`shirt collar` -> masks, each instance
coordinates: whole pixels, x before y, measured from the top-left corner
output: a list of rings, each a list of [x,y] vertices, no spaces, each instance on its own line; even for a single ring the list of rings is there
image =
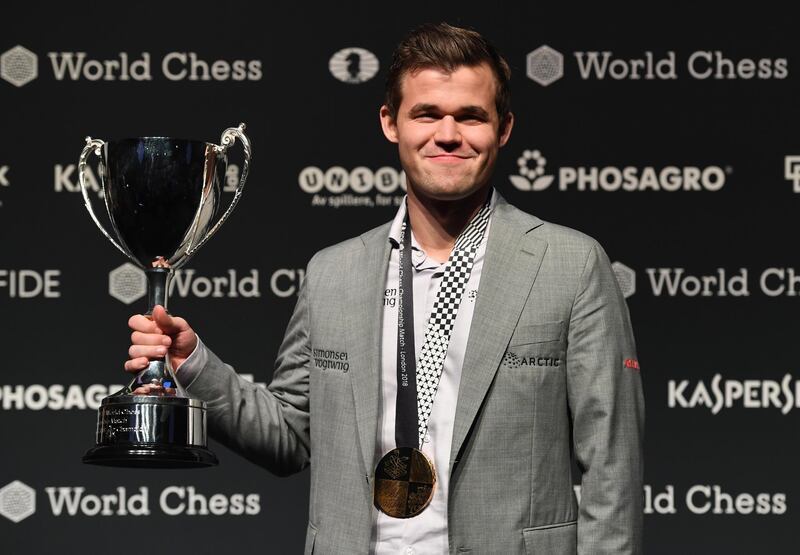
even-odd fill
[[[401,229],[406,217],[407,207],[407,195],[406,195],[400,205],[391,225],[389,233],[389,238],[392,248],[399,248],[400,234]],[[493,212],[497,197],[496,191],[492,187],[491,191],[490,202],[490,208]],[[412,231],[411,239],[412,241],[412,248],[421,250]]]

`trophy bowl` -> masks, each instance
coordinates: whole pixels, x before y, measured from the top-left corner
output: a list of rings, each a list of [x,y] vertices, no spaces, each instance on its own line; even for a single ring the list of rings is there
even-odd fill
[[[86,208],[94,222],[107,239],[145,273],[147,281],[147,316],[159,304],[166,308],[169,286],[174,270],[182,266],[219,229],[238,203],[249,169],[251,150],[244,123],[223,132],[220,144],[164,137],[143,137],[109,141],[87,138],[79,163],[79,180]],[[172,468],[204,467],[219,464],[216,457],[207,447],[206,402],[181,396],[167,359],[153,360],[123,389],[102,400],[98,414],[95,446],[84,455],[83,462],[98,465],[128,467]],[[230,204],[221,216],[221,181],[226,174],[228,149],[239,139],[243,147],[244,159],[241,175]],[[96,217],[85,182],[86,164],[92,152],[100,158],[98,166],[110,230]],[[147,385],[150,395],[136,395],[137,388]]]

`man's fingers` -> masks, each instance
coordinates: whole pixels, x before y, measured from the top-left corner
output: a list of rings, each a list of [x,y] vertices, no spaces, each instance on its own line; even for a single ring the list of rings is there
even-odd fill
[[[129,360],[125,362],[124,367],[126,372],[137,373],[142,370],[146,368],[149,364],[150,360],[145,357],[138,357]]]
[[[128,353],[130,358],[133,359],[143,357],[150,359],[158,359],[164,357],[167,352],[167,348],[162,345],[158,345],[154,346],[150,345],[130,345]]]
[[[159,334],[143,333],[135,330],[131,335],[131,343],[134,345],[160,345],[168,347],[171,345],[172,341],[170,337],[166,335]]]
[[[128,325],[130,329],[145,333],[156,334],[160,334],[163,332],[154,321],[142,315],[138,314],[129,318]]]
[[[173,334],[183,330],[182,325],[186,328],[186,322],[181,318],[174,318],[167,313],[163,306],[159,305],[156,305],[153,310],[152,317],[153,315],[153,322],[166,334]]]

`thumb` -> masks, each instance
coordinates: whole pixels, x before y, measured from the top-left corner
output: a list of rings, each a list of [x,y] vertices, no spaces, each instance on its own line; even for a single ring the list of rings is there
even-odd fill
[[[153,320],[163,333],[167,335],[173,335],[179,333],[182,329],[177,319],[169,315],[165,308],[161,305],[156,305],[153,310],[152,315]]]

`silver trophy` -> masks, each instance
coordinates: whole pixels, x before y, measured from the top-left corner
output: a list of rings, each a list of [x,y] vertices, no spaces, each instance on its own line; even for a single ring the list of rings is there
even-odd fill
[[[167,307],[167,295],[173,270],[180,268],[219,228],[230,215],[240,199],[249,169],[252,150],[243,124],[224,130],[219,144],[162,137],[140,137],[106,142],[88,137],[79,162],[79,180],[86,208],[103,235],[145,273],[148,286],[146,315],[151,315],[156,304]],[[218,463],[216,456],[207,448],[206,403],[178,395],[172,371],[164,359],[151,361],[125,388],[103,399],[98,415],[95,447],[85,454],[82,462],[110,466],[167,468],[212,466]],[[227,164],[227,151],[238,139],[244,148],[244,161],[239,181],[230,204],[219,218],[221,196],[220,181],[224,180]],[[98,168],[111,232],[100,222],[92,206],[85,180],[87,159],[93,153],[100,158]],[[150,395],[138,395],[133,392],[144,384],[150,386]]]

